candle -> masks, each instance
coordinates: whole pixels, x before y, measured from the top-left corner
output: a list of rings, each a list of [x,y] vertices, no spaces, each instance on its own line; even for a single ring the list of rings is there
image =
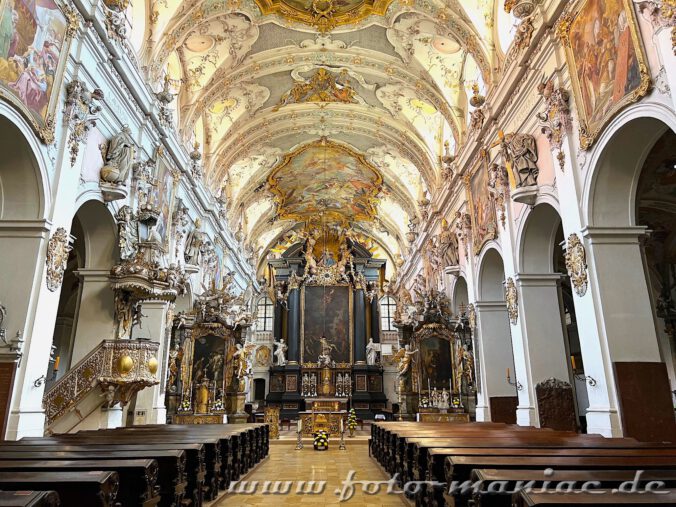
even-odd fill
[[[300,419],[298,419],[297,424],[297,432],[300,433],[301,433],[302,429],[302,420]]]
[[[343,420],[341,416],[340,423],[340,433],[343,433],[344,429],[343,431]]]
[[[575,356],[571,356],[571,361],[573,370],[576,370],[576,365]]]
[[[510,379],[510,370],[509,366],[506,370],[507,378],[508,379]]]
[[[453,379],[449,378],[449,393],[453,391],[452,380]]]
[[[57,356],[54,363],[54,370],[58,370],[60,362],[60,356]]]

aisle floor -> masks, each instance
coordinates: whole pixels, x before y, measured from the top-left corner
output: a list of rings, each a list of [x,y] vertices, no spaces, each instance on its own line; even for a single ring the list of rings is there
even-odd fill
[[[343,451],[339,450],[337,441],[331,441],[329,451],[315,451],[310,441],[306,441],[304,449],[299,451],[295,450],[295,443],[283,441],[273,442],[270,448],[270,456],[243,480],[248,481],[246,487],[253,487],[253,481],[258,481],[256,493],[248,494],[229,493],[215,502],[213,506],[284,505],[294,504],[311,505],[335,505],[342,504],[367,507],[384,506],[394,506],[401,507],[408,504],[403,501],[400,494],[387,494],[387,484],[381,484],[379,493],[373,495],[363,492],[361,484],[354,484],[354,494],[350,499],[341,502],[340,492],[346,489],[344,482],[350,472],[354,470],[353,481],[387,481],[388,477],[369,455],[367,441],[360,439],[351,441],[346,438],[347,449]],[[300,481],[326,481],[322,494],[307,494],[297,493]],[[262,494],[264,481],[282,481],[281,487],[285,486],[286,481],[290,481],[290,492],[286,494]]]

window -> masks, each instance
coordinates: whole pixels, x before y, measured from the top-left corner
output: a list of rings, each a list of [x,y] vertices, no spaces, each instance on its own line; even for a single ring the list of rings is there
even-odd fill
[[[394,319],[396,310],[396,303],[394,298],[390,296],[386,296],[380,299],[380,309],[381,331],[392,331],[396,330],[393,324]]]
[[[258,311],[257,319],[258,321],[258,331],[273,331],[274,315],[274,306],[270,298],[264,297],[259,300],[257,309]]]

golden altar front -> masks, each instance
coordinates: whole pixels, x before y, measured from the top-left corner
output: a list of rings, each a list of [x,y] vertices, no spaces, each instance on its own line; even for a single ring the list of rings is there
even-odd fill
[[[329,434],[338,435],[340,432],[340,421],[343,420],[343,429],[346,429],[346,422],[347,410],[344,408],[347,400],[326,399],[313,401],[311,411],[299,412],[299,416],[302,426],[301,432],[303,436],[310,437],[319,430],[326,430]]]

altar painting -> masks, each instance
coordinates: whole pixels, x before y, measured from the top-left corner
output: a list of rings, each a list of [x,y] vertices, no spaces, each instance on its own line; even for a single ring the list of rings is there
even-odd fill
[[[302,362],[318,362],[321,351],[321,338],[324,334],[331,349],[330,358],[337,363],[351,363],[351,353],[350,346],[352,333],[351,324],[351,289],[347,286],[307,286],[303,288],[304,298],[302,325],[303,354]]]
[[[452,377],[452,364],[450,344],[448,340],[438,336],[432,336],[421,341],[419,348],[420,350],[420,366],[422,389],[427,391],[428,387],[439,390],[445,388],[450,391],[450,380]]]
[[[53,134],[53,119],[58,99],[60,86],[73,28],[72,23],[52,0],[0,0],[0,95],[16,105],[36,129],[43,141],[51,141]]]
[[[489,192],[488,183],[487,158],[484,156],[480,165],[466,182],[471,213],[474,253],[478,253],[486,242],[497,237],[497,218],[494,199]]]
[[[223,337],[213,336],[203,336],[195,339],[193,355],[192,380],[195,386],[206,380],[213,381],[215,385],[222,386],[224,378],[224,355],[225,343]]]
[[[580,136],[582,149],[588,148],[607,121],[624,106],[646,94],[651,85],[640,40],[631,0],[586,0],[576,14],[570,16],[559,23],[558,32],[566,48],[566,54],[571,73],[573,88],[580,118]]]

